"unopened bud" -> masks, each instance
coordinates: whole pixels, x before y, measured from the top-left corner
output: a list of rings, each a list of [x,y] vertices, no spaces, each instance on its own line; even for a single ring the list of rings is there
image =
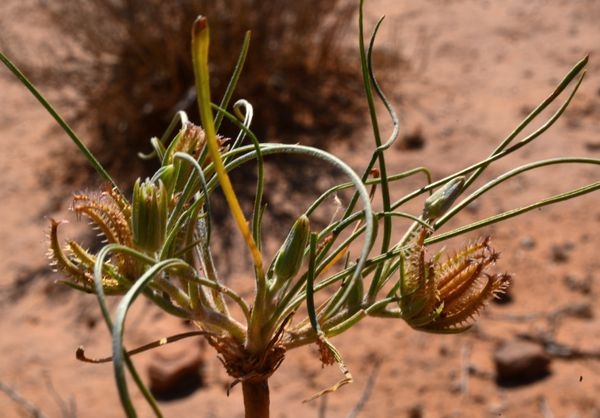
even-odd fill
[[[175,190],[175,186],[177,179],[177,170],[174,164],[169,164],[163,165],[155,175],[155,179],[157,176],[162,182],[165,186],[167,190],[171,192]]]
[[[274,264],[274,270],[278,282],[282,283],[294,277],[298,272],[301,266],[305,248],[307,244],[310,233],[310,223],[307,215],[302,215],[296,220],[280,250],[276,257]]]
[[[443,215],[452,205],[461,192],[466,179],[463,175],[458,177],[454,178],[446,183],[426,199],[424,207],[423,216],[425,220],[431,221],[436,219]]]
[[[168,214],[168,198],[166,189],[162,181],[158,180],[158,184],[148,180],[141,182],[139,178],[134,185],[132,209],[132,224],[133,240],[136,247],[145,251],[150,252],[156,251],[162,247],[166,234],[166,226]]]

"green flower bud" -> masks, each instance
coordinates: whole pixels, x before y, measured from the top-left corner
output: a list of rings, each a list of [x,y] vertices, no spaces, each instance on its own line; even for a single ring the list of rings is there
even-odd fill
[[[141,183],[139,178],[134,185],[132,209],[132,225],[133,241],[136,247],[147,252],[154,252],[161,248],[166,235],[166,227],[168,215],[168,194],[162,181],[158,180],[158,184],[147,179]]]
[[[170,193],[174,192],[177,179],[177,170],[174,164],[168,164],[162,166],[157,172],[154,177],[158,177],[162,181],[166,188]]]
[[[432,221],[443,215],[451,206],[462,191],[463,186],[465,182],[465,176],[460,176],[455,178],[454,178],[446,183],[432,194],[425,202],[423,216],[424,220]]]
[[[298,272],[301,266],[305,248],[308,242],[310,231],[310,223],[307,215],[302,215],[296,220],[289,233],[285,241],[279,251],[274,262],[274,270],[276,277],[277,283],[282,284],[295,276]]]

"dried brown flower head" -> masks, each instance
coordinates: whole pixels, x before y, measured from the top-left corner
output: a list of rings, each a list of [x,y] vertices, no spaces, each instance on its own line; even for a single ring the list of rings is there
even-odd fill
[[[505,292],[510,284],[511,276],[505,273],[490,274],[485,271],[498,259],[498,253],[491,248],[489,237],[468,245],[441,263],[435,256],[433,260],[426,260],[424,241],[428,231],[424,230],[416,237],[402,275],[400,291],[400,306],[403,317],[411,327],[423,331],[439,333],[457,333],[468,329],[477,315],[488,301],[498,294]]]

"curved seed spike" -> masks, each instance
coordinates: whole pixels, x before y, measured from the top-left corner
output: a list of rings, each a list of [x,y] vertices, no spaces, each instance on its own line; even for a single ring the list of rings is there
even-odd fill
[[[65,254],[58,241],[57,231],[60,224],[68,221],[57,221],[51,218],[51,229],[48,236],[49,240],[49,248],[48,255],[52,263],[56,269],[66,275],[70,281],[63,281],[63,283],[78,290],[86,292],[90,292],[94,290],[93,268],[96,261],[96,258],[74,241],[69,241],[66,246],[65,249],[69,255]],[[119,280],[115,267],[105,263],[103,268],[102,285],[105,292],[110,295],[119,294],[123,294],[127,289],[124,279]]]
[[[428,327],[427,331],[434,332],[448,332],[452,333],[461,331],[467,329],[471,326],[468,322],[473,320],[483,308],[487,302],[499,294],[505,292],[509,287],[511,280],[510,274],[497,274],[493,276],[485,275],[485,284],[470,294],[464,296],[453,304],[444,307],[444,313]]]
[[[53,265],[60,271],[61,271],[78,283],[86,283],[88,279],[83,271],[78,268],[76,264],[71,261],[65,254],[58,241],[58,226],[63,223],[68,223],[68,221],[57,221],[50,217],[51,227],[48,235],[49,241],[49,246],[48,255]]]
[[[129,215],[131,211],[126,200],[122,199],[115,199],[112,192],[95,192],[95,193],[75,195],[70,209],[78,216],[82,214],[86,215],[92,222],[96,226],[100,229],[108,241],[112,243],[120,243],[126,245],[132,245],[132,239]]]

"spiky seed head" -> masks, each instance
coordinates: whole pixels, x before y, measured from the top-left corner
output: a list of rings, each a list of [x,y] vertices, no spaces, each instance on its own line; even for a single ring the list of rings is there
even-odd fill
[[[205,143],[205,133],[202,128],[192,123],[188,122],[182,128],[170,144],[165,154],[163,165],[172,164],[174,161],[174,157],[175,153],[180,152],[189,154],[197,158],[201,150]]]
[[[68,241],[63,247],[59,244],[58,235],[58,229],[59,225],[67,222],[50,219],[51,227],[48,235],[49,245],[48,256],[50,260],[50,264],[59,272],[65,275],[68,280],[61,280],[62,283],[78,290],[91,293],[94,292],[94,281],[93,270],[97,258],[74,241]],[[106,262],[104,266],[103,274],[101,279],[104,292],[109,295],[122,294],[127,291],[129,282],[126,278],[119,274],[119,267]]]
[[[416,249],[409,258],[401,281],[399,302],[403,317],[409,325],[418,330],[437,333],[456,333],[468,329],[487,302],[496,296],[507,291],[512,277],[507,274],[488,274],[485,270],[498,259],[498,254],[490,247],[490,239],[486,238],[464,248],[442,262],[425,261],[425,249],[422,238],[415,241]]]

